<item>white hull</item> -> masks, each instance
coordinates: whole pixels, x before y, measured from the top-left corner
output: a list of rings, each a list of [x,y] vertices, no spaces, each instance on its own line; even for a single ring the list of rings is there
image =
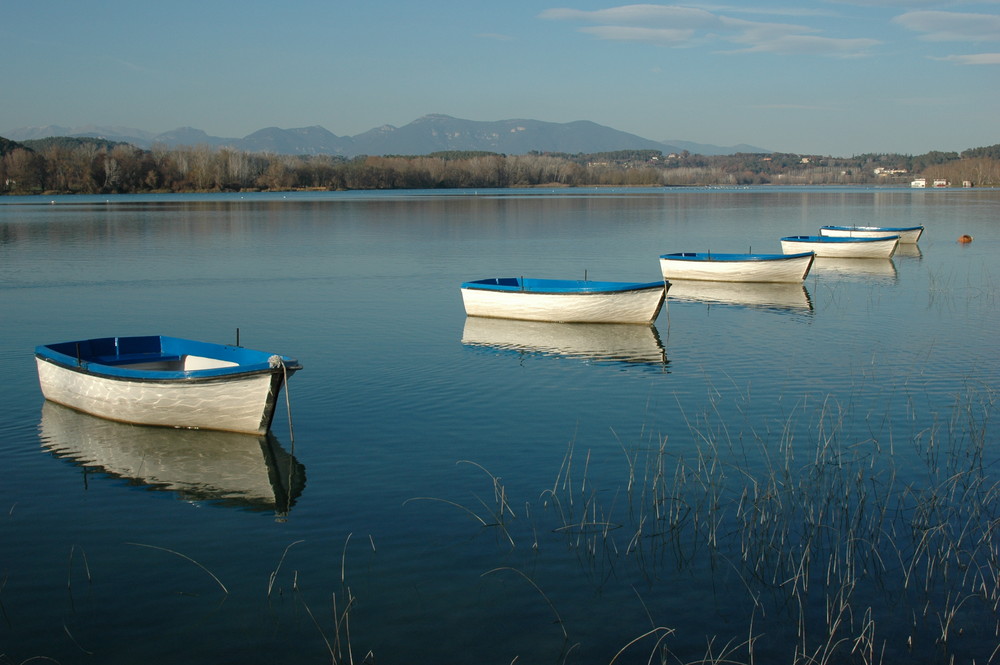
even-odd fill
[[[281,370],[220,378],[195,380],[134,380],[97,376],[36,358],[40,386],[45,399],[85,412],[120,422],[173,427],[210,429],[263,435],[269,427],[277,396],[283,382]]]
[[[813,255],[791,259],[730,261],[672,259],[664,257],[660,258],[661,271],[665,279],[672,280],[677,279],[734,282],[802,283],[807,275],[813,260]]]
[[[472,316],[569,323],[615,323],[648,324],[655,319],[663,303],[665,288],[651,288],[629,291],[570,293],[541,293],[525,291],[500,291],[472,288],[461,288],[466,315]]]
[[[923,227],[901,230],[888,229],[873,227],[829,228],[824,227],[820,229],[820,234],[824,236],[835,237],[874,238],[892,235],[899,235],[899,244],[913,244],[917,243],[923,231]]]
[[[782,251],[787,254],[791,254],[810,251],[814,252],[817,258],[823,257],[844,258],[888,258],[892,256],[898,244],[898,237],[894,237],[883,240],[856,242],[829,242],[815,241],[781,240]]]

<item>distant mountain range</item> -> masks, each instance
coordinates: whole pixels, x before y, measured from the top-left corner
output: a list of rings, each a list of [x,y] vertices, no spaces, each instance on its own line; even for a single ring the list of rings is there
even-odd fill
[[[229,147],[243,151],[293,155],[327,154],[351,157],[362,155],[420,155],[444,151],[487,151],[512,155],[533,152],[592,153],[638,149],[660,150],[666,153],[687,151],[694,154],[723,155],[741,152],[768,154],[770,150],[743,144],[727,147],[676,140],[658,141],[647,139],[588,121],[557,123],[523,119],[492,121],[476,121],[460,119],[440,114],[432,114],[420,118],[402,127],[384,125],[355,136],[338,136],[319,126],[285,129],[274,127],[264,128],[242,138],[227,138],[211,136],[199,129],[184,127],[160,134],[124,127],[87,126],[70,128],[57,126],[27,127],[0,133],[5,138],[20,141],[58,136],[93,137],[129,143],[147,149],[156,144],[170,147],[205,145],[215,147]]]

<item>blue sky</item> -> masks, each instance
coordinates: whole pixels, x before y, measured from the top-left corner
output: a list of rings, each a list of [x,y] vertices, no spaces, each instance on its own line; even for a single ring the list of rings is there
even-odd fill
[[[217,136],[240,137],[270,125],[285,128],[320,125],[337,135],[354,135],[385,124],[400,126],[432,112],[473,120],[525,118],[556,122],[588,120],[655,140],[678,139],[722,145],[745,143],[778,151],[846,156],[867,152],[955,151],[1000,143],[1000,0],[747,0],[682,4],[626,4],[609,1],[345,0],[215,0],[159,2],[136,0],[0,0],[0,47],[5,64],[0,70],[0,132],[27,126],[120,125],[158,133],[189,125]]]

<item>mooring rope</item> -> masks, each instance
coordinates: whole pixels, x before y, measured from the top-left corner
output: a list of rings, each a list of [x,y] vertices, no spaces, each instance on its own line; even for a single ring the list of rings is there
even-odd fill
[[[286,409],[288,421],[290,441],[290,444],[292,448],[292,453],[294,456],[294,434],[292,416],[290,401],[290,395],[288,383],[288,378],[287,367],[283,360],[281,362],[283,373],[284,388],[286,404]]]
[[[288,374],[287,367],[282,357],[278,355],[274,355],[269,358],[269,365],[274,368],[280,366],[282,370],[287,414],[289,429],[290,443],[294,455],[294,433],[290,401],[290,396],[288,384]]]
[[[268,359],[269,365],[273,368],[280,366],[282,370],[290,441],[290,450],[287,477],[285,481],[284,491],[285,495],[284,499],[285,503],[284,510],[276,512],[276,521],[284,522],[291,507],[293,488],[293,477],[295,473],[295,452],[294,431],[290,401],[290,395],[288,387],[288,369],[282,357],[278,355],[273,355]],[[277,468],[278,464],[275,457],[276,472],[280,478],[280,469]]]

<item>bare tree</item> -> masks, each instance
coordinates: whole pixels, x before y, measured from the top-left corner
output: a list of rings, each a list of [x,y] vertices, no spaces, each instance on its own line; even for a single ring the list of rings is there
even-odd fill
[[[9,192],[20,193],[38,192],[44,190],[46,171],[46,163],[44,158],[36,153],[19,147],[3,157],[4,165],[4,185]]]

